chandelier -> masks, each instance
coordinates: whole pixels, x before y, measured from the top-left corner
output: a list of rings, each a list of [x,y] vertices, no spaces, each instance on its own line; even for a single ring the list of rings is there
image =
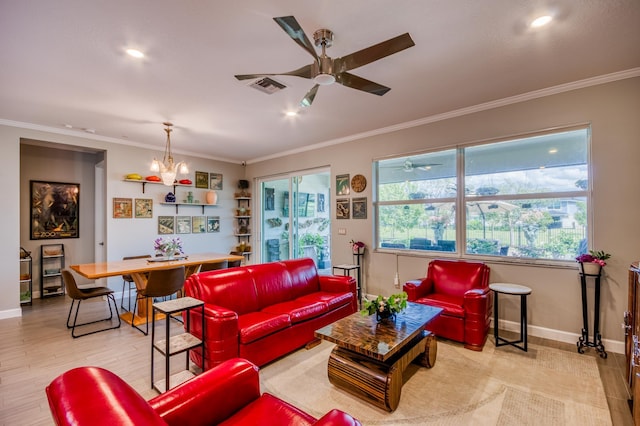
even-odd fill
[[[164,153],[163,161],[161,162],[155,158],[154,159],[151,165],[151,172],[159,172],[164,185],[170,186],[174,184],[177,173],[184,174],[190,173],[186,164],[186,163],[182,161],[174,164],[174,161],[171,150],[171,145],[170,134],[172,130],[172,123],[168,122],[164,122],[163,125],[166,126],[165,131],[167,135],[167,140]]]

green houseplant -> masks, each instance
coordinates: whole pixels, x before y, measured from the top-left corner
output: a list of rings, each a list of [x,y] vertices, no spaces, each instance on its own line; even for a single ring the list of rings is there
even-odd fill
[[[376,299],[370,300],[365,299],[363,303],[363,307],[360,314],[364,316],[376,314],[376,319],[379,321],[389,318],[395,318],[396,314],[403,311],[407,306],[407,302],[408,296],[406,292],[404,292],[397,294],[393,294],[386,298],[379,294]]]

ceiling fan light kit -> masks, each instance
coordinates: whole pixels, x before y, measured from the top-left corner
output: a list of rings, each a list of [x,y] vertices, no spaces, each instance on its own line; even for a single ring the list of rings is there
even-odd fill
[[[288,76],[295,76],[313,80],[315,84],[300,102],[300,106],[307,107],[311,105],[316,95],[319,85],[330,85],[336,82],[344,86],[381,96],[388,92],[390,88],[368,80],[348,72],[353,69],[360,67],[406,49],[415,45],[409,34],[406,33],[340,58],[332,58],[326,55],[326,49],[333,44],[333,31],[326,29],[319,29],[313,33],[314,45],[321,48],[321,55],[317,54],[315,49],[294,16],[287,16],[273,18],[280,27],[300,46],[314,58],[314,62],[295,70],[283,73],[271,73],[235,75],[238,80],[254,79],[277,75]]]

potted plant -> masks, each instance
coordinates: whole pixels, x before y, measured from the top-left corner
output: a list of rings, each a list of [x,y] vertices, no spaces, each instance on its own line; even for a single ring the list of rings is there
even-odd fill
[[[373,315],[375,312],[377,321],[380,321],[388,319],[395,319],[396,314],[403,311],[406,308],[408,296],[406,292],[403,292],[398,294],[393,294],[386,298],[381,295],[377,296],[377,299],[369,300],[365,299],[363,303],[363,307],[360,312],[362,316]]]
[[[366,247],[364,243],[360,241],[357,241],[351,240],[350,243],[352,246],[352,250],[353,254],[363,254],[365,250]]]
[[[576,257],[576,261],[580,263],[580,270],[582,274],[589,275],[599,275],[602,267],[606,265],[606,260],[612,256],[610,254],[603,251],[590,250],[589,253],[582,254]]]

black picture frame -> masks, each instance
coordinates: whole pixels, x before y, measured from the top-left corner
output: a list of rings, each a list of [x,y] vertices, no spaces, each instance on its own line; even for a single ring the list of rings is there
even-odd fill
[[[197,188],[208,189],[209,187],[209,176],[208,172],[195,171],[195,187]]]
[[[175,224],[175,216],[158,216],[158,234],[165,235],[170,234],[174,234]]]
[[[349,199],[337,199],[336,202],[336,218],[339,219],[350,219],[350,203]]]
[[[80,202],[79,204],[80,183],[70,183],[30,180],[30,240],[79,238]]]
[[[367,197],[358,197],[352,199],[352,219],[367,219]]]

